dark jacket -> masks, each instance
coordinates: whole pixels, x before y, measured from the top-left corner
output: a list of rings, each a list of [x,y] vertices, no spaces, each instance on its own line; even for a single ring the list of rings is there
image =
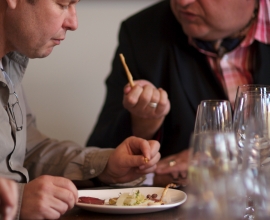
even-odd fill
[[[171,109],[165,120],[161,129],[161,153],[162,157],[179,152],[189,147],[190,136],[193,131],[197,107],[201,100],[210,99],[228,99],[221,85],[215,76],[208,63],[206,57],[188,43],[188,39],[177,21],[171,11],[169,1],[166,0],[148,8],[129,18],[122,23],[119,35],[119,45],[114,56],[112,71],[106,81],[107,89],[107,94],[104,106],[92,134],[88,140],[87,145],[103,147],[115,147],[121,143],[125,138],[132,135],[130,115],[128,111],[124,109],[122,104],[123,94],[123,87],[128,83],[127,78],[119,57],[119,53],[123,53],[134,79],[145,79],[153,83],[157,88],[160,87],[167,91],[171,105]],[[254,62],[254,74],[253,72],[254,83],[266,84],[270,84],[270,46],[255,42],[253,46]]]

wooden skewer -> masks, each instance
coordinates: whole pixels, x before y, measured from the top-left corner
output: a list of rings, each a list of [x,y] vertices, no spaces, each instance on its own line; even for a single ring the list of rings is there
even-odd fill
[[[133,77],[132,76],[127,65],[125,61],[125,59],[122,53],[120,54],[119,55],[121,60],[124,68],[127,75],[127,77],[131,87],[134,87]]]

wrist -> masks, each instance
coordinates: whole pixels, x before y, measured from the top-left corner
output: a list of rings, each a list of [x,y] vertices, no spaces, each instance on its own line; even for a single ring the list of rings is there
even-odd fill
[[[155,135],[162,125],[165,118],[165,116],[161,117],[162,118],[149,119],[141,118],[134,116],[132,116],[132,131],[134,136],[140,137],[148,140],[153,139],[154,135]]]
[[[105,185],[114,184],[116,183],[115,179],[106,171],[108,169],[104,168],[106,169],[97,177],[96,176],[97,185],[100,181],[101,184],[101,182]]]

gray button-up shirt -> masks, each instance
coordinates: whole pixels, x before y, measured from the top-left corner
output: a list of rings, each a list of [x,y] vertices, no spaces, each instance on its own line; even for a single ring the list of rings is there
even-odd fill
[[[98,176],[104,169],[108,159],[114,149],[101,149],[96,147],[84,148],[70,141],[64,141],[60,142],[56,140],[51,139],[40,133],[36,127],[35,118],[28,105],[26,99],[21,83],[28,62],[28,58],[16,52],[12,52],[2,58],[2,64],[5,71],[13,82],[15,91],[17,94],[22,113],[16,108],[15,114],[16,120],[23,120],[23,129],[20,131],[16,131],[16,126],[11,116],[7,106],[9,98],[9,89],[4,75],[0,73],[0,99],[1,103],[0,108],[0,175],[7,178],[12,179],[18,182],[20,197],[20,204],[24,185],[30,180],[44,174],[56,176],[62,176],[74,180],[86,180]],[[19,211],[17,217],[19,219]]]

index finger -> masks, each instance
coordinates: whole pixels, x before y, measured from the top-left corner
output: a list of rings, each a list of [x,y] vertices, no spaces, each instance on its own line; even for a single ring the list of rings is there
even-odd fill
[[[151,158],[153,158],[159,151],[160,147],[160,143],[158,141],[154,140],[150,140],[147,142],[149,142],[151,150]]]
[[[138,161],[136,164],[139,166],[144,164],[150,160],[156,155],[159,150],[159,146],[160,146],[159,142],[153,140],[149,141],[139,138],[134,138],[132,139],[131,139],[129,144],[132,151],[134,155],[141,155],[144,157],[136,157]]]

